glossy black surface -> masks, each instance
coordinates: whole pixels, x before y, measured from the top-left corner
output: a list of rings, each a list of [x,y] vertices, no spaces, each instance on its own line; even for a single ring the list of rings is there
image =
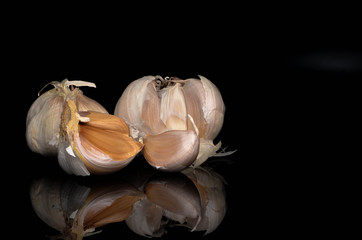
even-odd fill
[[[131,169],[143,168],[153,171],[141,156],[120,172],[107,176],[94,176],[83,178],[66,175],[59,167],[56,159],[44,157],[31,152],[25,142],[25,122],[27,111],[42,87],[50,81],[73,80],[77,79],[96,83],[97,89],[82,89],[85,94],[101,103],[111,113],[117,101],[125,87],[132,81],[145,75],[176,76],[182,78],[195,77],[200,74],[213,81],[220,90],[226,106],[224,126],[215,141],[221,140],[227,150],[238,149],[236,153],[224,159],[211,158],[208,164],[228,182],[225,186],[227,210],[222,222],[213,232],[205,236],[200,232],[191,232],[185,228],[170,228],[164,238],[182,237],[200,239],[223,239],[227,236],[236,235],[246,239],[325,236],[326,232],[338,232],[338,228],[331,228],[328,222],[333,217],[329,208],[330,201],[322,197],[326,188],[331,187],[332,176],[340,162],[331,158],[338,154],[338,148],[331,147],[335,137],[333,130],[338,123],[334,122],[346,113],[345,104],[341,104],[346,96],[353,102],[355,85],[362,78],[362,55],[355,46],[355,30],[333,24],[298,24],[283,28],[285,21],[275,22],[267,20],[254,26],[251,19],[230,25],[231,29],[220,27],[218,32],[213,25],[206,29],[207,23],[198,26],[198,33],[179,34],[175,33],[165,40],[160,34],[141,34],[131,37],[119,37],[106,31],[102,33],[103,41],[98,42],[93,39],[93,30],[82,34],[51,31],[42,28],[31,30],[33,25],[25,26],[27,30],[20,38],[29,40],[17,45],[9,61],[11,65],[11,86],[6,89],[12,93],[21,92],[20,102],[6,101],[6,105],[10,105],[12,116],[6,118],[7,126],[18,126],[17,130],[11,130],[11,156],[7,146],[3,148],[3,159],[7,164],[2,168],[6,214],[5,232],[19,239],[43,239],[58,232],[50,227],[37,216],[31,204],[30,189],[32,182],[46,177],[60,181],[74,181],[84,186],[105,181],[110,182],[119,180]],[[88,237],[88,239],[145,239],[132,231],[122,222],[104,226],[101,234]]]

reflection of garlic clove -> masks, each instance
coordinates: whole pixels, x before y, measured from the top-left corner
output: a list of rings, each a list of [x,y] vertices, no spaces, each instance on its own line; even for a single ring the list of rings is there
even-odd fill
[[[197,143],[196,156],[191,162],[189,154],[179,155],[177,161],[184,165],[196,167],[203,163],[208,157],[216,155],[217,150],[221,147],[221,143],[214,145],[212,141],[219,133],[223,124],[225,108],[220,92],[214,84],[204,77],[200,76],[200,80],[196,79],[189,79],[183,80],[175,78],[168,78],[164,79],[161,77],[146,76],[131,83],[125,90],[117,103],[115,110],[115,115],[121,117],[131,126],[136,128],[140,131],[139,136],[145,137],[145,145],[144,152],[146,160],[152,165],[158,167],[163,170],[175,171],[179,171],[180,168],[169,168],[158,164],[153,164],[156,161],[162,162],[173,157],[172,151],[161,146],[155,146],[166,142],[159,140],[158,136],[167,132],[176,131],[169,135],[180,135],[179,139],[176,144],[183,146],[182,141],[186,141],[187,146],[194,139],[186,140],[183,131],[194,131],[201,144]],[[147,145],[152,145],[151,151]],[[157,141],[157,143],[152,144],[152,141]],[[161,154],[163,159],[158,158]],[[190,134],[190,138],[195,138]],[[173,141],[169,137],[168,141]],[[164,141],[165,137],[160,138]]]
[[[47,179],[41,179],[33,182],[30,187],[30,197],[33,209],[42,221],[51,227],[59,231],[63,237],[73,237],[71,229],[74,213],[84,204],[89,193],[90,189],[84,186],[79,185],[73,182],[62,183],[58,181],[51,181]]]
[[[145,198],[145,194],[139,191],[131,185],[123,182],[102,184],[91,188],[81,186],[71,181],[63,183],[56,181],[50,181],[46,179],[42,179],[33,182],[30,188],[30,196],[33,208],[37,215],[47,224],[61,233],[61,239],[78,239],[95,234],[100,232],[94,232],[96,228],[112,223],[124,221],[131,213],[134,203]]]
[[[77,107],[75,102],[71,100],[67,100],[65,104],[61,119],[60,141],[58,155],[59,164],[68,174],[85,175],[92,173],[101,174],[114,172],[126,166],[142,148],[142,143],[136,141],[129,136],[129,128],[123,120],[115,116],[105,113],[89,112],[78,112]]]
[[[223,219],[226,213],[227,206],[226,205],[225,192],[224,185],[225,181],[222,176],[221,176],[210,169],[208,170],[201,168],[197,168],[195,169],[187,169],[182,172],[184,174],[192,180],[199,192],[201,201],[201,220],[198,222],[192,219],[188,219],[186,226],[194,230],[199,231],[206,231],[205,234],[208,234],[212,232],[219,226]]]
[[[70,88],[70,86],[85,86],[94,87],[96,86],[92,83],[81,81],[69,81],[66,79],[61,82],[54,82],[48,83],[53,85],[54,89],[50,90],[39,96],[31,106],[28,112],[26,122],[26,138],[28,145],[32,151],[45,155],[56,155],[57,153],[61,116],[63,110],[65,99],[71,99],[76,100],[78,107],[81,111],[85,111],[89,110],[106,113],[107,111],[97,102],[83,95],[82,91],[77,88]]]
[[[168,222],[163,219],[163,214],[164,210],[159,206],[146,199],[141,199],[134,204],[132,212],[129,216],[125,221],[128,227],[134,232],[139,235],[147,237],[161,237],[165,232],[164,225]]]
[[[72,227],[72,231],[78,235],[81,235],[87,232],[91,232],[100,227],[110,223],[121,222],[128,218],[128,217],[132,211],[133,204],[146,196],[130,185],[125,183],[120,183],[105,187],[103,186],[97,189],[92,189],[92,190],[87,199],[85,204],[77,211]]]
[[[65,230],[67,226],[65,216],[61,204],[61,199],[60,195],[61,183],[59,182],[49,182],[44,179],[43,179],[32,182],[30,190],[30,197],[33,208],[35,212],[41,220],[51,227],[61,232]]]
[[[187,219],[194,219],[197,223],[200,219],[201,211],[200,198],[196,188],[189,180],[182,175],[173,175],[172,177],[164,178],[159,178],[152,180],[146,185],[145,189],[145,193],[148,200],[163,208],[165,211],[166,218],[167,217],[182,224]]]

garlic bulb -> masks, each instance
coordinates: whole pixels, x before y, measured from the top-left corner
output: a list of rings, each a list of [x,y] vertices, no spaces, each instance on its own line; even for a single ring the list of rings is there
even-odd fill
[[[26,138],[28,146],[33,151],[45,155],[56,155],[58,152],[59,136],[61,116],[63,110],[65,99],[74,99],[77,103],[80,111],[85,111],[89,110],[106,113],[108,112],[97,102],[85,96],[79,88],[71,89],[70,86],[82,86],[95,87],[95,84],[89,82],[79,81],[69,81],[66,79],[61,82],[57,82],[55,81],[48,84],[46,86],[50,84],[54,86],[54,89],[50,90],[39,96],[31,106],[28,112],[26,122]]]
[[[179,171],[189,166],[197,167],[203,163],[208,157],[216,155],[216,151],[221,147],[221,142],[214,146],[213,141],[222,128],[224,116],[225,108],[220,92],[214,84],[205,77],[200,76],[200,79],[189,79],[183,80],[175,78],[164,78],[157,76],[146,76],[132,82],[125,90],[117,103],[114,114],[124,119],[130,127],[139,130],[133,136],[134,138],[141,137],[145,138],[145,142],[143,152],[147,161],[153,166],[162,170],[171,171]]]
[[[91,173],[102,174],[114,172],[126,166],[136,155],[142,149],[142,139],[137,142],[129,136],[130,130],[124,121],[118,117],[108,114],[106,110],[97,102],[84,96],[78,88],[70,89],[69,86],[89,86],[96,87],[93,83],[78,81],[68,81],[67,79],[62,82],[51,82],[56,88],[45,93],[36,100],[31,107],[28,113],[26,135],[29,147],[34,151],[46,155],[52,155],[57,154],[59,163],[63,170],[70,174],[80,175],[85,176]]]

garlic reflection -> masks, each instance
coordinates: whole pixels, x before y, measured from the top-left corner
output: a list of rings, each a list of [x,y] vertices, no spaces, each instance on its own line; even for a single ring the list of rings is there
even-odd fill
[[[151,173],[138,170],[122,175],[124,181],[99,182],[85,186],[71,181],[62,182],[43,179],[34,181],[30,188],[30,198],[35,213],[47,224],[60,232],[59,239],[82,239],[93,234],[100,233],[102,226],[112,223],[123,222],[136,234],[149,237],[160,237],[173,227],[185,227],[193,231],[203,231],[208,234],[215,230],[221,222],[226,212],[225,194],[222,177],[212,171],[201,168],[189,169],[184,173],[167,173],[161,174],[155,170]],[[139,181],[134,176],[144,176],[143,180]]]
[[[137,130],[132,136],[136,139],[140,137],[144,138],[145,142],[143,152],[147,161],[156,168],[167,171],[180,171],[189,166],[196,167],[200,165],[210,157],[216,155],[221,146],[221,141],[214,146],[213,141],[221,130],[224,118],[225,108],[221,95],[217,87],[209,80],[201,75],[199,80],[192,78],[184,80],[176,78],[163,78],[159,76],[146,76],[132,82],[125,90],[117,103],[114,114],[125,120],[128,125]]]
[[[64,184],[44,179],[40,179],[32,183],[30,190],[30,196],[33,208],[37,215],[47,224],[60,232],[61,239],[80,239],[100,232],[94,229],[110,223],[121,222],[125,220],[129,215],[135,202],[145,197],[143,193],[139,191],[131,185],[124,182],[108,184],[97,187],[90,187],[81,186],[73,182],[67,182]]]

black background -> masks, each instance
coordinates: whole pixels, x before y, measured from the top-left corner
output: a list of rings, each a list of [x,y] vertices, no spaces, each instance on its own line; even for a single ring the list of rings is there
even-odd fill
[[[56,159],[43,157],[30,151],[25,142],[25,121],[27,112],[40,89],[50,81],[60,81],[64,79],[94,82],[98,88],[82,88],[84,94],[98,101],[111,113],[126,86],[132,81],[146,75],[176,76],[182,79],[202,75],[214,82],[222,94],[226,107],[224,126],[215,141],[221,140],[228,151],[238,149],[233,155],[226,157],[226,161],[215,168],[228,182],[226,195],[228,210],[221,226],[204,239],[217,239],[234,234],[249,238],[311,236],[322,236],[327,232],[337,233],[339,228],[332,228],[325,222],[331,214],[328,210],[330,202],[321,197],[330,186],[323,176],[329,176],[337,163],[325,154],[337,155],[339,150],[331,148],[334,137],[330,130],[336,125],[337,111],[344,109],[342,100],[362,77],[362,55],[359,49],[359,37],[352,23],[359,19],[352,13],[342,19],[341,15],[350,12],[342,10],[327,11],[297,12],[292,8],[282,14],[268,10],[248,12],[248,8],[243,8],[240,13],[231,6],[219,10],[170,13],[158,12],[136,12],[130,17],[120,17],[121,13],[113,13],[102,15],[80,10],[53,16],[52,10],[43,16],[36,15],[22,20],[15,28],[11,27],[9,40],[5,45],[7,52],[4,68],[10,73],[6,80],[6,92],[19,98],[16,102],[9,99],[6,103],[12,116],[6,126],[18,125],[16,133],[11,130],[12,151],[16,155],[6,157],[10,166],[3,169],[3,175],[12,172],[11,176],[4,177],[6,198],[10,202],[9,231],[23,239],[45,239],[45,235],[53,232],[32,211],[29,195],[29,188],[31,181],[47,176],[63,179],[69,178],[58,166]],[[88,239],[138,238],[124,223],[106,226],[102,234]],[[202,234],[174,229],[169,231],[165,238],[179,236],[198,237]],[[90,181],[102,181],[100,177],[91,177]],[[111,177],[121,176],[123,170]],[[131,163],[135,165],[146,166],[141,163]],[[86,14],[79,18],[78,12]],[[145,160],[140,156],[137,161]]]

